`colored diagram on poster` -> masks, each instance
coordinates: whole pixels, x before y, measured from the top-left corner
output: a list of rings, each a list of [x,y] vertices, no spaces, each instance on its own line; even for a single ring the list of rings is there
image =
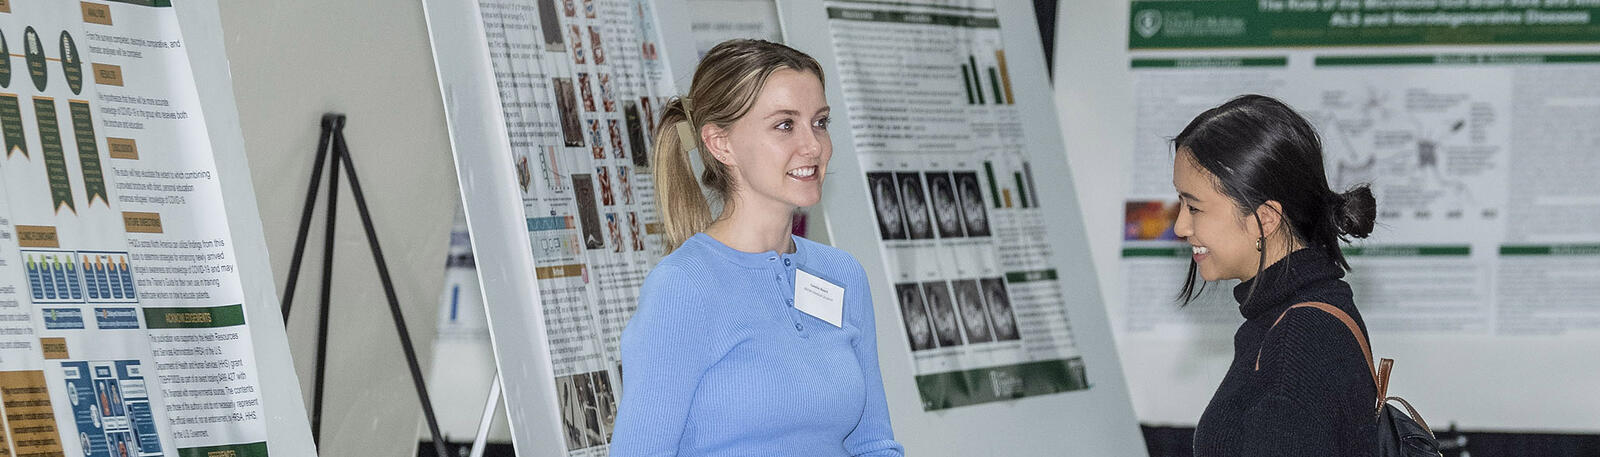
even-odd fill
[[[76,429],[76,439],[82,447],[85,457],[132,457],[161,455],[161,447],[147,393],[147,386],[138,361],[61,362],[61,367]]]

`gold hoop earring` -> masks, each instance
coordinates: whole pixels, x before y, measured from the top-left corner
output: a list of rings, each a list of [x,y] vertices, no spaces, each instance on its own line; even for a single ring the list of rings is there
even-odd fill
[[[1255,249],[1259,252],[1264,251],[1264,237],[1258,237],[1255,243]]]

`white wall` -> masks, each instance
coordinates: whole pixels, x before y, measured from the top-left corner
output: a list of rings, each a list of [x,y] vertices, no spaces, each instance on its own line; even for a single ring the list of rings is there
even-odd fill
[[[318,135],[318,121],[323,112],[336,111],[349,115],[346,134],[416,348],[426,370],[431,350],[450,227],[459,198],[421,2],[358,0],[322,1],[291,0],[267,2],[221,2],[220,9],[240,120],[275,278],[280,291],[285,282]],[[322,456],[415,456],[415,435],[421,413],[348,185],[341,185],[322,435]],[[318,286],[320,282],[322,220],[316,219],[287,333],[309,414],[314,369]],[[432,390],[451,389],[446,385],[432,385]]]

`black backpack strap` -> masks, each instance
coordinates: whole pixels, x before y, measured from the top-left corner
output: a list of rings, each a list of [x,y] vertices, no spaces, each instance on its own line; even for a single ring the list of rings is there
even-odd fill
[[[1350,331],[1359,345],[1370,373],[1374,381],[1377,394],[1376,410],[1380,411],[1385,400],[1389,374],[1393,361],[1389,359],[1383,359],[1382,370],[1374,369],[1373,358],[1367,339],[1357,323],[1348,314],[1331,304],[1319,302],[1306,302],[1294,305],[1285,310],[1274,322],[1273,327],[1283,320],[1290,311],[1299,308],[1312,308],[1320,310],[1332,315],[1341,321]],[[1258,354],[1255,365],[1255,370],[1260,371],[1260,359],[1262,350],[1258,348]]]

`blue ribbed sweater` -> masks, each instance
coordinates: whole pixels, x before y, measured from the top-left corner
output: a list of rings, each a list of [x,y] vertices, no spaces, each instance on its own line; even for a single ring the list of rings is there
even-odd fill
[[[641,290],[638,309],[623,332],[621,344],[623,390],[611,449],[611,456],[903,456],[903,447],[893,439],[878,363],[873,310],[865,274],[858,261],[843,251],[795,236],[795,254],[741,252],[702,233],[692,237],[652,269]],[[842,328],[793,308],[796,267],[845,287]]]

